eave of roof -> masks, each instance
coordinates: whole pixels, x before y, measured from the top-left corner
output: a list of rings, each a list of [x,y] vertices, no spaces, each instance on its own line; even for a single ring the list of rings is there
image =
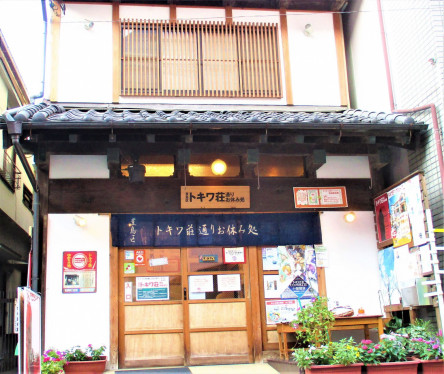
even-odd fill
[[[67,134],[84,134],[87,141],[89,133],[102,134],[101,139],[105,140],[110,132],[119,130],[119,140],[133,142],[147,136],[159,135],[159,139],[169,136],[170,142],[185,141],[209,141],[209,135],[213,142],[224,141],[220,136],[241,137],[244,141],[252,143],[267,141],[258,139],[259,134],[265,134],[270,141],[290,141],[315,145],[323,143],[335,144],[356,143],[374,144],[381,143],[395,146],[412,148],[418,144],[418,135],[426,131],[428,126],[423,123],[418,123],[411,117],[402,114],[353,110],[345,110],[341,112],[257,111],[151,111],[144,109],[100,109],[88,107],[69,109],[55,103],[45,102],[38,104],[33,104],[5,113],[0,120],[0,128],[6,128],[6,122],[20,123],[20,128],[24,131],[32,131],[32,134],[45,133],[45,141],[66,139]]]

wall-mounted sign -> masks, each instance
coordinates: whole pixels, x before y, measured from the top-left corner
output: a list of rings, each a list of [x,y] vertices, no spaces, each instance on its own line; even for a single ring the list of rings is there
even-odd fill
[[[135,266],[142,266],[146,265],[145,260],[145,250],[136,250],[135,253]]]
[[[198,257],[200,263],[217,263],[218,261],[218,255],[208,254],[203,254]]]
[[[207,209],[214,208],[218,209],[237,208],[250,208],[250,186],[181,186],[181,209]]]
[[[160,277],[136,277],[136,301],[153,300],[169,300],[169,276],[162,276]]]
[[[97,264],[97,251],[73,251],[71,252],[63,252],[63,280],[62,293],[92,293],[96,292]]]
[[[233,247],[263,245],[285,245],[289,243],[296,243],[317,244],[322,242],[319,213],[303,212],[299,213],[261,214],[138,214],[134,215],[124,214],[112,215],[111,224],[113,247],[126,247],[149,246],[153,247],[180,246],[186,247],[199,246],[212,246]]]
[[[223,248],[223,261],[225,264],[230,263],[237,264],[246,263],[245,251],[245,247],[234,247],[232,248]]]
[[[340,187],[294,187],[293,190],[294,194],[295,208],[331,208],[346,207],[348,206],[346,192],[346,188],[342,186]]]

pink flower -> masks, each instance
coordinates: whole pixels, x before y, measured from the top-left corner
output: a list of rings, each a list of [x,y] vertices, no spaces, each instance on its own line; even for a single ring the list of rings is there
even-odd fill
[[[374,348],[377,349],[379,349],[381,346],[378,344],[376,344]]]
[[[443,331],[440,329],[437,334],[437,336],[441,337],[443,335]]]
[[[366,352],[370,353],[373,353],[373,349],[370,349]]]
[[[372,344],[372,340],[362,340],[361,343],[366,344]]]
[[[47,362],[51,360],[50,359],[49,357],[45,357],[43,361],[43,362]]]
[[[434,349],[439,349],[440,345],[438,344],[436,344],[431,347]]]
[[[368,346],[367,345],[363,345],[362,347],[364,350],[368,349]]]

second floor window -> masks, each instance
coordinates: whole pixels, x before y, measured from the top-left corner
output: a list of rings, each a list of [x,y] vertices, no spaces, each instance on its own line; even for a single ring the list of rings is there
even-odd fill
[[[260,24],[244,23],[226,24],[219,22],[205,22],[187,21],[167,22],[125,20],[121,21],[121,95],[134,96],[159,96],[254,97],[277,98],[282,97],[278,37],[278,29],[276,24]]]

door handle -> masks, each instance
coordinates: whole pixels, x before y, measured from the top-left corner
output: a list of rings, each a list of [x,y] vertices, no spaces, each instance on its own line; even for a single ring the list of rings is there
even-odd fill
[[[188,288],[184,287],[184,300],[187,300],[187,289]]]

